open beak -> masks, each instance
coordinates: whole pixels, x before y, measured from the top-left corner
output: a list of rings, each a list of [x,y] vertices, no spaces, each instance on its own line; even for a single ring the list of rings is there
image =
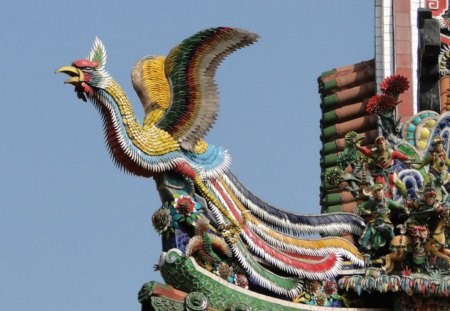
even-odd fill
[[[84,93],[84,88],[87,87],[85,81],[84,82],[85,77],[84,73],[79,69],[75,67],[71,66],[65,66],[60,68],[59,68],[54,72],[57,73],[64,73],[70,76],[69,79],[65,80],[64,83],[69,84],[71,84],[75,86],[75,91],[77,94],[78,98],[79,98],[86,102],[87,101],[86,97]],[[82,86],[84,85],[85,87]]]
[[[65,73],[67,74],[71,77],[63,82],[65,83],[74,85],[78,85],[82,82],[84,82],[84,73],[79,69],[75,67],[71,66],[65,66],[60,68],[59,68],[54,72],[57,73]]]

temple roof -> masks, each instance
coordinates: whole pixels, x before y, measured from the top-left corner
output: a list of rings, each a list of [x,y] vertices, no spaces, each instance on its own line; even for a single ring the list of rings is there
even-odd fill
[[[376,93],[375,70],[375,63],[373,59],[358,63],[333,69],[320,74],[318,80],[322,114],[321,123],[321,140],[322,144],[321,155],[321,202],[322,212],[352,212],[357,205],[354,196],[348,191],[328,185],[324,181],[324,174],[326,170],[337,166],[337,156],[345,147],[344,135],[350,131],[356,131],[362,140],[361,145],[371,144],[378,135],[376,115],[367,115],[366,110],[368,99]]]

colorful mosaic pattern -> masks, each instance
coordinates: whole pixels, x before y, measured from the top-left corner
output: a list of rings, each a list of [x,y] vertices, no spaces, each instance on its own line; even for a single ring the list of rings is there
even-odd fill
[[[325,72],[319,79],[323,110],[321,163],[323,184],[321,201],[324,215],[302,215],[275,208],[251,193],[230,170],[231,157],[223,148],[210,145],[202,140],[217,118],[218,98],[214,75],[219,64],[229,54],[256,41],[257,35],[241,29],[220,27],[203,30],[183,41],[168,53],[168,57],[150,56],[139,60],[132,70],[132,82],[147,115],[142,124],[137,121],[130,103],[122,89],[106,70],[106,49],[99,39],[95,40],[88,57],[58,70],[69,75],[68,83],[74,86],[77,96],[83,100],[90,100],[99,110],[104,122],[108,147],[118,166],[135,175],[154,178],[163,203],[152,217],[153,228],[162,236],[164,252],[157,267],[168,284],[189,294],[163,289],[154,284],[146,285],[140,293],[140,301],[149,308],[171,308],[175,310],[304,310],[313,310],[315,306],[341,307],[354,303],[346,298],[347,294],[363,295],[371,292],[447,297],[450,289],[449,273],[450,253],[448,246],[450,219],[448,190],[450,161],[449,154],[450,113],[423,111],[401,123],[397,119],[396,112],[400,94],[409,89],[409,81],[401,75],[388,76],[380,86],[379,95],[374,84],[374,60]],[[153,294],[155,289],[177,297],[171,301]],[[306,239],[305,234],[319,234],[322,238]]]
[[[258,39],[257,35],[241,29],[220,27],[203,30],[183,41],[168,53],[167,57],[149,56],[138,61],[132,71],[132,82],[146,112],[146,116],[142,124],[136,120],[131,104],[120,86],[116,83],[105,69],[107,56],[105,47],[97,37],[88,58],[73,62],[71,66],[62,67],[58,71],[69,75],[68,83],[73,85],[79,98],[91,101],[98,109],[104,121],[107,143],[113,158],[120,167],[136,175],[155,178],[162,200],[162,206],[152,217],[153,226],[163,237],[163,249],[177,248],[197,260],[205,269],[223,276],[242,286],[292,299],[302,292],[302,278],[324,280],[337,275],[345,259],[357,266],[363,266],[363,258],[357,248],[347,240],[336,236],[344,233],[358,235],[363,231],[364,223],[359,216],[348,213],[333,213],[326,215],[301,215],[281,210],[266,203],[251,193],[230,171],[230,155],[222,148],[207,144],[203,139],[217,117],[218,105],[217,87],[214,80],[216,68],[226,56],[238,49],[251,44]],[[318,239],[304,239],[304,234],[320,234],[328,236]],[[171,285],[177,282],[168,276],[167,281]],[[209,220],[208,225],[201,225],[202,220]]]

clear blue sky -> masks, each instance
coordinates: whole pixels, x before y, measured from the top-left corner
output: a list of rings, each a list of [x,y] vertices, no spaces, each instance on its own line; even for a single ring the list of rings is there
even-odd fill
[[[53,74],[55,69],[87,55],[95,35],[102,39],[108,52],[107,69],[122,86],[132,101],[139,120],[143,118],[142,108],[131,86],[130,69],[137,60],[149,54],[166,55],[178,42],[202,29],[214,26],[239,27],[261,34],[260,42],[230,56],[219,69],[217,79],[221,97],[221,111],[217,122],[207,138],[208,143],[225,146],[233,157],[232,170],[253,192],[281,208],[308,214],[319,212],[319,135],[320,103],[316,77],[325,70],[373,58],[373,2],[360,0],[284,1],[79,1],[17,1],[3,2],[0,12],[1,104],[0,255],[0,310],[24,311],[29,310],[63,311],[96,310],[140,310],[136,295],[142,284],[151,280],[162,280],[152,269],[159,257],[160,241],[151,224],[151,215],[161,205],[153,181],[124,174],[114,166],[105,147],[100,117],[91,104],[77,100],[72,87],[62,84],[66,76]]]

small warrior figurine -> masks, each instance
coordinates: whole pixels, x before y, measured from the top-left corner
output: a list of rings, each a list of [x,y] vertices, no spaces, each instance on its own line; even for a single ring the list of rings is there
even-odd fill
[[[395,178],[394,163],[394,159],[397,159],[403,162],[409,162],[409,157],[401,152],[399,151],[390,149],[384,137],[379,135],[375,140],[376,148],[371,149],[366,147],[358,146],[357,145],[357,149],[366,156],[373,161],[371,169],[371,175],[375,178],[375,182],[382,184],[385,188],[387,198],[392,198],[392,191],[395,185],[394,176]]]
[[[410,215],[406,222],[408,235],[409,234],[413,241],[414,250],[413,251],[413,260],[415,265],[420,266],[424,263],[426,254],[424,246],[426,241],[430,238],[430,233],[429,226],[433,219],[444,210],[443,205],[437,199],[437,192],[432,188],[427,186],[420,199],[413,201],[407,201],[407,205],[410,209]]]
[[[365,220],[367,226],[359,240],[361,250],[367,253],[371,251],[371,250],[376,251],[382,248],[386,245],[388,245],[394,236],[394,226],[390,218],[391,210],[399,210],[407,213],[406,207],[392,200],[385,197],[384,187],[382,184],[376,183],[371,188],[373,199],[362,203],[358,207],[358,212]]]
[[[438,200],[442,200],[443,198],[441,187],[447,183],[450,179],[448,169],[450,166],[450,160],[447,155],[444,149],[444,142],[440,136],[438,136],[433,139],[432,146],[432,150],[425,156],[420,164],[414,167],[419,169],[425,167],[423,166],[429,165],[429,175],[425,177],[424,183],[432,183],[436,190]]]

